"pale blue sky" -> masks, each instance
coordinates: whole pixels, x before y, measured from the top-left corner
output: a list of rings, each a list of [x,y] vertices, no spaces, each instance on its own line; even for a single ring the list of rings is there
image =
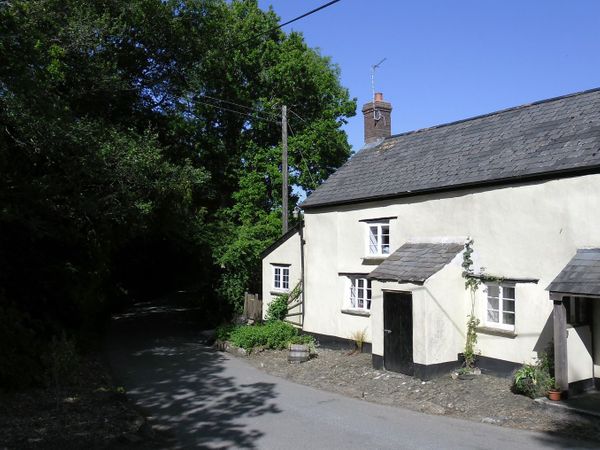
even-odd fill
[[[350,142],[356,151],[362,146],[363,138],[361,105],[371,99],[370,66],[385,57],[386,61],[376,74],[376,90],[384,92],[384,98],[393,104],[392,133],[397,133],[426,127],[560,95],[600,87],[600,0],[453,0],[374,1],[362,0],[343,0],[326,9],[284,28],[302,32],[310,47],[317,47],[341,67],[343,84],[358,101],[358,113],[346,127]],[[327,2],[325,0],[258,0],[262,9],[271,5],[284,22]]]

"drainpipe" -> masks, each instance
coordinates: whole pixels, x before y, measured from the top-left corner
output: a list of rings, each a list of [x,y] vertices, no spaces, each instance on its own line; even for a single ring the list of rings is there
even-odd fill
[[[304,320],[306,303],[305,292],[305,285],[304,280],[305,268],[304,247],[305,243],[304,236],[304,220],[301,216],[301,210],[297,205],[294,209],[293,214],[295,218],[300,218],[299,229],[300,245],[301,267],[301,280],[300,280],[302,291],[301,289],[302,303],[302,314],[301,318],[302,322],[302,329],[304,329]]]

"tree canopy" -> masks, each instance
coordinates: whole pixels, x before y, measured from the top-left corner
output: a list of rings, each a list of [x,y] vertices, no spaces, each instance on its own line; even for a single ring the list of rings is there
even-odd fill
[[[291,108],[289,149],[291,209],[296,204],[298,190],[311,191],[349,157],[351,151],[341,126],[355,112],[355,103],[339,82],[339,69],[326,57],[306,45],[301,34],[277,29],[279,19],[273,11],[261,11],[255,1],[193,0],[15,0],[0,3],[0,245],[0,342],[8,339],[7,332],[24,336],[29,328],[43,334],[62,327],[79,328],[91,325],[122,296],[147,295],[191,283],[217,301],[237,307],[245,289],[259,289],[260,253],[281,233],[281,159],[279,109],[284,104]],[[2,318],[16,316],[22,326],[3,329]]]

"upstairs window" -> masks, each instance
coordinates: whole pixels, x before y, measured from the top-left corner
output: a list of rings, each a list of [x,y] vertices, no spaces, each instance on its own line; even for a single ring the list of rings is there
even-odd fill
[[[515,287],[503,284],[497,285],[491,284],[487,286],[487,301],[486,324],[493,327],[514,330],[515,324]]]
[[[382,256],[389,255],[390,251],[390,230],[389,223],[367,223],[368,231],[368,255],[377,256]]]
[[[371,281],[365,278],[349,277],[349,284],[348,301],[350,309],[369,311],[371,307]]]
[[[273,289],[281,291],[289,291],[289,266],[275,265],[273,267]]]

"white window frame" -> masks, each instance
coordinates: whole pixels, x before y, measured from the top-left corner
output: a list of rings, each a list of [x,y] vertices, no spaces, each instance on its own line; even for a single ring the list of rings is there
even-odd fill
[[[346,286],[344,300],[347,309],[358,311],[370,312],[372,304],[372,291],[371,280],[367,279],[363,276],[348,276],[346,279]]]
[[[289,292],[290,274],[290,265],[273,264],[272,267],[273,268],[272,275],[272,286],[274,291]]]
[[[387,257],[390,253],[390,225],[388,220],[384,222],[366,222],[366,254],[369,256]],[[384,227],[387,227],[387,248],[383,245]],[[372,228],[376,228],[376,233],[375,237],[376,241],[372,244]]]
[[[486,283],[486,297],[484,305],[484,322],[487,327],[505,330],[514,331],[516,323],[516,303],[517,305],[516,285],[509,283]],[[490,298],[494,299],[497,297],[490,297],[490,287],[498,288],[498,309],[490,308]],[[494,321],[489,318],[489,312],[490,310],[498,313],[498,322]],[[505,323],[504,314],[511,314],[513,317],[513,324]],[[513,306],[513,312],[505,308],[504,301],[512,302]],[[514,293],[513,298],[505,297],[506,291],[508,289],[512,289]]]

